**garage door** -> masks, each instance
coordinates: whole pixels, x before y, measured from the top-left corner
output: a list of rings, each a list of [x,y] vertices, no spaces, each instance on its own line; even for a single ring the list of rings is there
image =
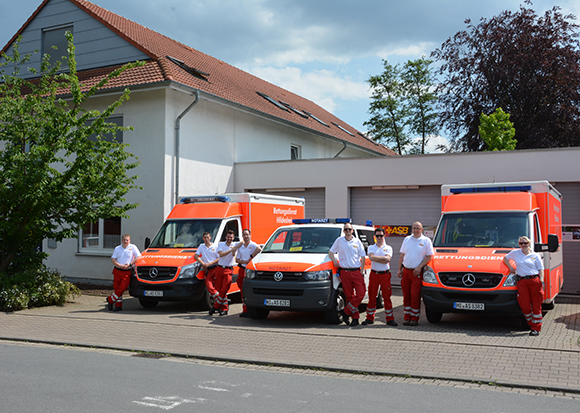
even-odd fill
[[[325,217],[325,188],[308,188],[303,191],[268,191],[263,189],[259,190],[251,190],[248,192],[264,193],[268,193],[279,196],[298,197],[303,197],[305,200],[305,218],[321,218]]]
[[[563,246],[564,276],[563,293],[580,294],[580,241],[564,241]],[[580,226],[580,183],[557,183],[554,187],[563,195],[562,208],[562,225],[575,225]]]
[[[416,189],[394,189],[390,190],[378,189],[373,189],[369,187],[351,188],[350,192],[351,210],[351,217],[354,224],[365,224],[367,220],[372,220],[373,225],[405,225],[409,226],[416,221],[422,222],[425,227],[435,227],[439,222],[441,207],[441,191],[440,186],[420,186]],[[396,270],[398,266],[399,252],[404,237],[388,237],[385,242],[393,247],[393,255],[391,268]],[[391,279],[394,285],[400,284],[399,278],[395,276]]]

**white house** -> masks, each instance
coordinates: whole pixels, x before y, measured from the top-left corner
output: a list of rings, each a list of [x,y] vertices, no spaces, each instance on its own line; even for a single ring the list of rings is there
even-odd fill
[[[142,191],[131,191],[127,201],[140,203],[127,220],[113,219],[87,224],[77,240],[68,240],[61,243],[46,241],[42,248],[51,254],[47,263],[68,277],[111,280],[111,266],[109,258],[122,233],[130,233],[134,243],[142,247],[145,236],[153,236],[175,203],[179,196],[230,192],[234,190],[234,164],[240,162],[347,157],[373,157],[397,154],[383,146],[375,143],[347,124],[312,102],[216,59],[84,0],[45,0],[1,51],[10,54],[11,44],[21,35],[20,52],[24,54],[40,50],[41,54],[35,54],[28,65],[39,69],[42,53],[49,52],[54,60],[66,50],[65,31],[71,31],[74,36],[79,76],[84,84],[92,84],[124,63],[140,60],[147,64],[124,73],[88,103],[92,109],[104,109],[127,87],[131,89],[131,99],[121,107],[113,120],[125,126],[134,126],[134,131],[124,133],[122,139],[142,163],[136,171]],[[56,44],[58,51],[50,50]]]

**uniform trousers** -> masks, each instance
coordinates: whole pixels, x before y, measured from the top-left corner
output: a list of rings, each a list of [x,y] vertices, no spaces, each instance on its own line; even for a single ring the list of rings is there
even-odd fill
[[[124,292],[130,285],[131,270],[122,270],[115,267],[113,270],[113,286],[114,292],[106,299],[110,304],[114,304],[116,308],[122,308],[122,296]]]
[[[517,297],[519,305],[526,320],[531,329],[540,332],[542,325],[542,303],[544,299],[543,290],[543,284],[539,277],[521,279],[517,282],[518,292]]]
[[[403,295],[404,321],[418,321],[419,319],[421,307],[421,297],[422,273],[418,277],[414,275],[414,270],[403,267],[403,271],[401,284]]]
[[[344,310],[347,315],[352,316],[353,320],[361,318],[360,317],[358,306],[361,304],[366,292],[366,287],[364,281],[364,277],[359,269],[352,271],[347,271],[343,269],[340,272],[341,281],[346,300],[346,305]]]
[[[218,266],[215,271],[215,288],[217,291],[218,295],[215,299],[214,304],[214,308],[221,311],[228,311],[228,299],[227,294],[230,288],[232,281],[232,275],[233,271],[232,268],[225,268]]]
[[[216,274],[218,267],[216,266],[210,269],[206,269],[205,279],[205,283],[207,291],[210,297],[215,301],[219,294],[215,286],[216,282]]]
[[[245,267],[239,266],[239,269],[237,281],[236,281],[238,286],[240,290],[240,293],[243,305],[242,306],[242,313],[246,313],[247,311],[247,307],[243,300],[243,284],[245,276]]]
[[[373,270],[371,270],[369,278],[369,285],[368,289],[369,299],[367,307],[367,312],[366,319],[369,320],[374,321],[377,306],[376,304],[378,291],[380,286],[384,303],[384,308],[386,317],[386,321],[394,321],[394,316],[391,298],[392,293],[391,282],[391,272],[389,271],[382,273],[378,273]]]

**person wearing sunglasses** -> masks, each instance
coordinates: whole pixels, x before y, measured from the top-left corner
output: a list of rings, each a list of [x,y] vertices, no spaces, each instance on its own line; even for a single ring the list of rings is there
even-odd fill
[[[544,282],[544,266],[540,255],[535,252],[531,249],[532,244],[530,239],[525,236],[520,236],[518,242],[521,249],[516,249],[507,254],[503,259],[504,264],[508,267],[510,274],[516,273],[518,278],[517,285],[518,290],[517,297],[519,305],[526,320],[531,329],[529,336],[538,336],[541,330],[542,324],[543,280]],[[515,263],[515,269],[511,262]]]
[[[369,246],[368,251],[368,255],[371,262],[371,270],[369,278],[369,285],[368,289],[369,299],[367,306],[366,319],[361,325],[373,325],[376,312],[376,304],[377,294],[380,286],[382,294],[387,325],[392,326],[399,325],[395,322],[391,297],[392,293],[391,282],[390,262],[393,252],[393,248],[385,243],[385,232],[383,228],[377,227],[374,236],[376,240],[375,244]]]
[[[346,304],[344,309],[340,311],[343,321],[347,325],[358,326],[360,316],[358,307],[361,303],[366,293],[366,288],[363,275],[361,271],[361,266],[364,270],[366,253],[362,242],[354,236],[354,231],[351,223],[346,223],[343,229],[344,233],[344,237],[338,237],[330,248],[329,255],[335,266],[339,268],[339,272],[342,286],[346,300]],[[348,319],[352,316],[352,322]]]

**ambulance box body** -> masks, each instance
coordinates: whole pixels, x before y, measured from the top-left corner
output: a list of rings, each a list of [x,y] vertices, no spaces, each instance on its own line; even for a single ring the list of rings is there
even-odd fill
[[[205,274],[194,257],[198,246],[203,243],[203,232],[209,232],[212,236],[212,242],[216,244],[224,240],[228,230],[234,230],[235,242],[240,242],[242,229],[250,229],[253,241],[263,244],[274,230],[280,226],[290,223],[292,219],[304,217],[304,199],[251,193],[185,197],[172,209],[165,222],[135,265],[135,270],[130,282],[130,295],[139,298],[141,305],[147,308],[154,308],[159,301],[181,301],[200,302],[206,309],[211,303],[205,287]],[[235,267],[230,293],[239,291],[236,283],[237,275],[237,267]]]
[[[545,269],[545,280],[544,309],[553,307],[555,297],[561,290],[563,282],[563,266],[561,242],[561,194],[547,181],[484,184],[442,185],[442,215],[433,240],[434,255],[424,272],[422,292],[427,317],[430,322],[439,322],[443,313],[449,312],[519,316],[521,311],[517,302],[517,288],[515,276],[510,274],[503,261],[504,255],[519,247],[518,238],[525,235],[532,240],[532,248],[541,255]]]

